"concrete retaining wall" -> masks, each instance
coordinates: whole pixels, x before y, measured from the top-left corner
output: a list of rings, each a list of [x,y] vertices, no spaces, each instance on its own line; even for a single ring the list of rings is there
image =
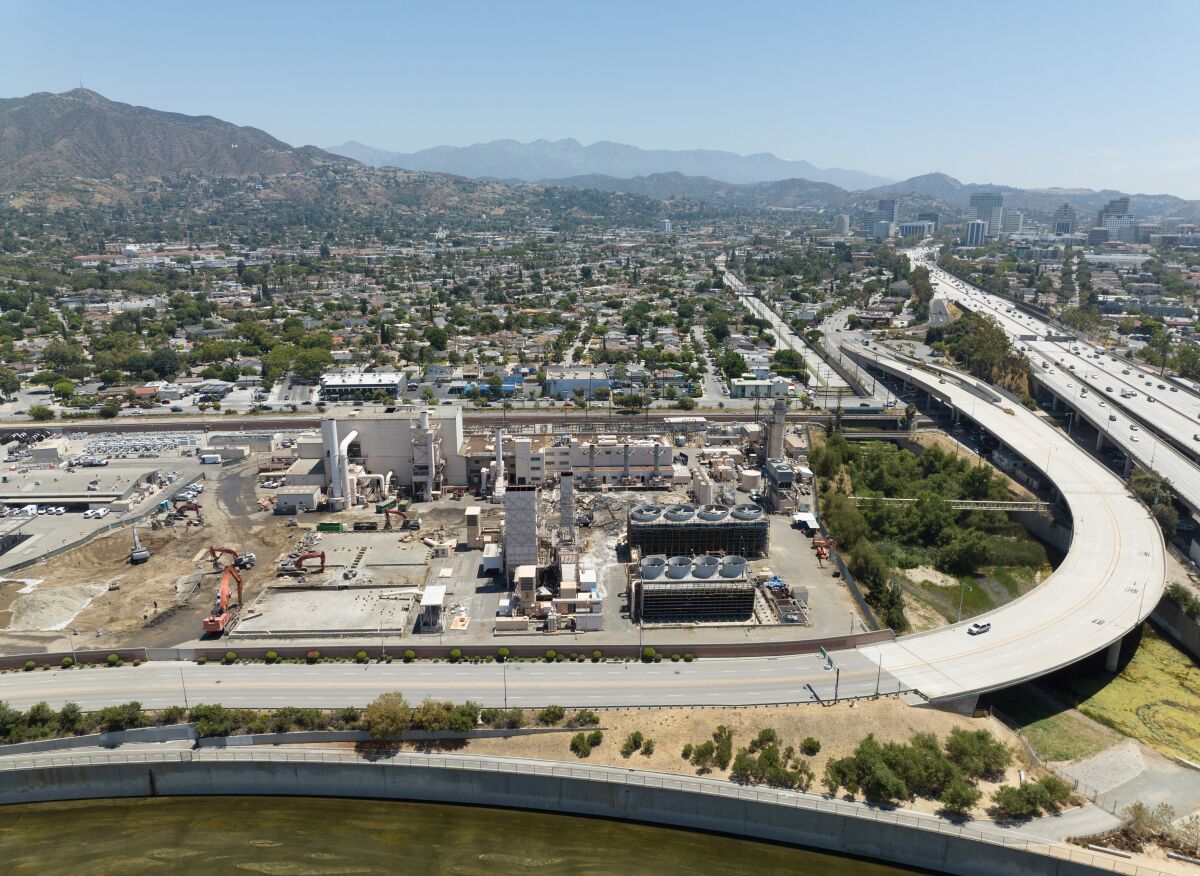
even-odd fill
[[[34,741],[0,746],[0,757],[22,755],[92,747],[115,748],[125,744],[154,743],[197,739],[194,724],[178,724],[159,727],[151,727]]]
[[[1180,647],[1194,658],[1200,661],[1200,622],[1187,616],[1177,604],[1164,597],[1151,614],[1151,619],[1177,643]]]
[[[1090,864],[1097,857],[1056,845],[1034,845],[1023,839],[986,838],[931,818],[882,812],[786,792],[741,788],[723,782],[685,779],[641,772],[496,758],[399,755],[389,760],[370,762],[300,751],[282,752],[178,752],[109,758],[110,763],[44,756],[23,764],[0,764],[0,804],[94,798],[192,795],[250,795],[341,796],[494,806],[613,818],[710,831],[878,859],[939,872],[977,876],[1026,876],[1031,873],[1070,876],[1102,872]]]

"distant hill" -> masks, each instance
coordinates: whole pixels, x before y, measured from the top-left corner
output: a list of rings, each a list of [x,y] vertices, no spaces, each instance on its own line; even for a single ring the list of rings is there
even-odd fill
[[[191,174],[210,177],[233,177],[290,173],[329,163],[351,164],[344,156],[335,156],[311,146],[295,148],[253,127],[240,127],[210,116],[188,116],[111,101],[92,91],[81,88],[59,94],[43,92],[19,98],[0,99],[0,185],[10,189],[56,179],[68,180],[79,178],[102,180],[142,179]]]
[[[737,184],[775,181],[799,178],[854,190],[889,184],[891,180],[855,170],[817,167],[806,161],[785,160],[767,152],[748,155],[712,150],[649,150],[605,140],[586,146],[573,139],[539,140],[527,143],[506,139],[462,147],[440,146],[409,153],[388,152],[351,141],[327,150],[375,166],[390,166],[408,169],[451,173],[474,178],[507,179],[535,182],[590,175],[625,179],[674,173]]]
[[[1005,185],[989,184],[963,183],[945,174],[934,172],[895,183],[879,186],[870,190],[870,195],[903,197],[917,195],[940,201],[948,205],[961,208],[969,205],[971,195],[981,192],[995,192],[1003,194],[1006,208],[1051,213],[1065,201],[1082,213],[1080,220],[1087,225],[1089,213],[1096,212],[1110,200],[1125,194],[1116,190],[1097,190],[1074,188],[1023,189]],[[1164,194],[1131,194],[1130,209],[1135,216],[1144,217],[1156,216],[1184,218],[1193,218],[1200,214],[1200,201],[1191,201]]]
[[[585,175],[546,181],[546,185],[637,194],[664,201],[689,200],[756,209],[818,209],[841,205],[847,200],[848,192],[831,184],[794,179],[748,184],[733,184],[705,177],[691,177],[675,172],[623,179],[601,175]]]

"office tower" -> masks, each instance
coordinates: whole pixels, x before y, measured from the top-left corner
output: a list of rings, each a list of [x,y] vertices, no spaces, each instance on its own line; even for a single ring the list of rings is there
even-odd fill
[[[836,235],[848,235],[850,232],[850,219],[849,214],[836,214],[833,216],[832,233]]]
[[[964,240],[964,245],[975,247],[984,245],[987,236],[988,228],[988,224],[985,220],[977,219],[972,219],[966,223],[965,229]]]
[[[1064,203],[1055,210],[1053,217],[1053,233],[1056,235],[1066,235],[1073,234],[1076,228],[1077,216],[1075,209],[1069,203]]]
[[[1111,200],[1101,209],[1098,215],[1097,226],[1105,226],[1106,220],[1110,217],[1121,217],[1129,214],[1129,196],[1123,196]]]
[[[932,223],[933,229],[935,232],[939,226],[939,214],[936,212],[929,211],[931,212],[919,212],[917,216],[917,221],[923,221]]]
[[[877,208],[875,216],[875,221],[895,222],[897,202],[895,199],[880,199],[877,203]]]
[[[1001,222],[1003,233],[1010,234],[1020,233],[1023,229],[1023,222],[1024,216],[1022,212],[1015,210],[1005,210],[1002,215]]]
[[[986,235],[991,236],[998,235],[1002,229],[1003,203],[1003,197],[1000,193],[986,192],[974,194],[970,198],[970,219],[982,221],[987,223]]]

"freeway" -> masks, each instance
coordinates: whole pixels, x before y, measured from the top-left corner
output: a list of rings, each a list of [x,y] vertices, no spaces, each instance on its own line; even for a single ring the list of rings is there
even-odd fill
[[[1018,350],[1030,359],[1036,379],[1090,422],[1106,440],[1118,445],[1133,461],[1168,478],[1180,499],[1195,513],[1200,513],[1200,436],[1200,398],[1177,380],[1164,379],[1134,362],[1113,356],[1109,351],[1080,340],[1051,340],[1062,336],[1060,330],[1045,321],[1017,310],[1012,303],[966,284],[926,261],[939,294],[965,307],[993,316],[1010,336]]]
[[[540,707],[554,703],[567,707],[740,705],[814,702],[813,691],[822,699],[846,698],[898,692],[898,681],[857,651],[835,655],[840,672],[826,670],[818,655],[700,660],[690,663],[555,663],[468,664],[430,663],[280,665],[250,664],[200,666],[191,662],[151,662],[134,667],[0,674],[0,700],[23,710],[42,700],[57,708],[71,700],[86,710],[135,699],[147,708],[218,702],[230,707],[275,708],[285,706],[318,707],[364,706],[382,692],[401,691],[411,703],[430,697],[460,701],[469,699],[486,706]]]
[[[884,669],[931,700],[948,700],[1001,688],[1051,672],[1107,648],[1141,623],[1155,607],[1165,587],[1165,549],[1160,530],[1146,508],[1127,489],[1121,480],[1063,433],[1037,415],[967,377],[947,369],[917,368],[881,350],[845,347],[846,354],[925,390],[932,397],[965,413],[1052,480],[1074,521],[1070,549],[1055,572],[1030,593],[971,621],[991,623],[990,632],[970,637],[966,622],[903,638],[862,653],[881,660]]]

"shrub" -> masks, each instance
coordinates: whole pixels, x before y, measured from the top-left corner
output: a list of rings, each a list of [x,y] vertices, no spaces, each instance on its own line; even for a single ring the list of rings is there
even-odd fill
[[[310,650],[306,655],[306,662],[309,664],[314,664],[320,660],[321,656],[319,650]]]
[[[124,704],[105,707],[96,714],[101,731],[118,731],[131,729],[143,726],[147,723],[145,715],[139,702],[133,701]]]
[[[641,747],[641,753],[645,756],[650,756],[654,753],[655,747],[655,743],[653,739],[646,739]]]
[[[766,728],[761,730],[758,734],[751,742],[748,749],[750,753],[754,753],[770,745],[777,745],[779,741],[778,733],[773,728]]]
[[[456,648],[450,651],[449,657],[450,661],[455,663],[459,662],[462,658],[462,653],[460,649]]]
[[[652,662],[657,655],[655,649],[649,646],[647,646],[642,649],[641,658],[644,662]]]
[[[496,660],[499,662],[505,662],[509,658],[510,654],[509,649],[505,647],[501,647],[496,654]]]
[[[587,735],[581,732],[576,734],[571,740],[570,745],[570,750],[580,758],[584,758],[590,755],[592,748],[588,741]]]
[[[816,755],[821,749],[821,745],[820,741],[813,737],[809,736],[804,738],[800,744],[800,749],[805,755],[810,757]]]
[[[555,725],[565,717],[565,709],[557,705],[550,705],[540,711],[537,719],[539,724],[546,725]]]
[[[1039,783],[1032,783],[1017,787],[1005,785],[997,788],[992,797],[995,813],[999,819],[1011,821],[1028,819],[1040,814],[1043,800],[1049,803],[1049,793],[1042,789]]]
[[[115,667],[121,665],[121,659],[116,653],[108,655],[106,659],[106,664],[111,667]]]
[[[207,662],[207,658],[202,655],[198,657],[197,656],[196,661],[197,665],[205,665]]]
[[[273,664],[279,661],[279,654],[275,651],[271,650],[266,652],[264,656],[264,661],[269,664]]]
[[[411,663],[415,658],[415,652],[410,649],[404,651],[403,658],[404,663]]]
[[[360,650],[355,656],[356,662],[360,664],[364,664],[368,663],[369,659],[368,654],[364,651]]]
[[[593,662],[599,662],[602,658],[602,652],[599,650],[594,650],[592,653],[592,658],[591,658]]]
[[[575,728],[599,725],[599,716],[593,711],[589,709],[584,709],[573,714],[567,722],[568,727]]]
[[[940,799],[944,809],[951,813],[958,814],[966,814],[976,805],[982,796],[983,793],[960,776],[952,779],[943,791]]]
[[[694,750],[694,746],[690,743],[686,743],[683,747],[681,754],[682,759],[686,761],[691,760]]]
[[[690,653],[684,653],[683,658],[684,662],[689,663],[694,661],[694,655]]]
[[[191,721],[195,723],[197,734],[202,737],[218,737],[231,735],[236,728],[235,717],[230,710],[219,704],[199,704],[190,709],[189,716]]]
[[[1072,794],[1072,787],[1056,775],[1049,775],[1041,779],[1039,783],[1046,792],[1049,798],[1049,808],[1057,809],[1069,801]]]
[[[555,650],[549,650],[545,653],[544,658],[546,662],[554,662],[557,656]]]
[[[717,729],[713,734],[713,740],[715,744],[714,762],[719,769],[727,769],[730,765],[733,756],[732,743],[732,732],[724,725],[719,725]]]
[[[483,709],[480,715],[482,721],[489,726],[498,729],[517,729],[523,726],[525,721],[524,713],[520,708],[502,709]]]
[[[84,720],[83,714],[78,704],[71,702],[66,702],[58,714],[58,724],[61,731],[65,733],[77,733],[82,729]]]
[[[621,751],[622,756],[628,758],[636,751],[641,749],[645,741],[644,735],[639,731],[633,731],[626,739],[622,746]]]
[[[227,665],[234,663],[237,659],[236,653],[232,651],[227,651],[224,656],[222,662]]]
[[[383,693],[365,708],[360,720],[361,726],[375,740],[397,737],[412,726],[412,709],[401,694],[395,692]]]
[[[672,654],[670,658],[672,662],[679,662],[681,658],[679,654],[675,653],[676,654]]]
[[[184,721],[187,715],[187,711],[183,706],[174,705],[161,710],[157,714],[155,720],[156,724],[162,726],[178,724]]]
[[[595,747],[601,744],[603,737],[602,731],[598,730],[592,730],[587,736],[587,741],[590,747]]]
[[[67,669],[74,667],[74,661],[71,657],[67,656],[62,658],[61,664],[62,668]]]
[[[23,667],[24,671],[31,671],[35,669],[37,665],[35,660],[30,660],[26,661]]]
[[[1008,747],[985,729],[970,731],[960,728],[953,728],[944,744],[946,756],[968,776],[974,778],[999,778],[1011,763],[1012,755]]]

